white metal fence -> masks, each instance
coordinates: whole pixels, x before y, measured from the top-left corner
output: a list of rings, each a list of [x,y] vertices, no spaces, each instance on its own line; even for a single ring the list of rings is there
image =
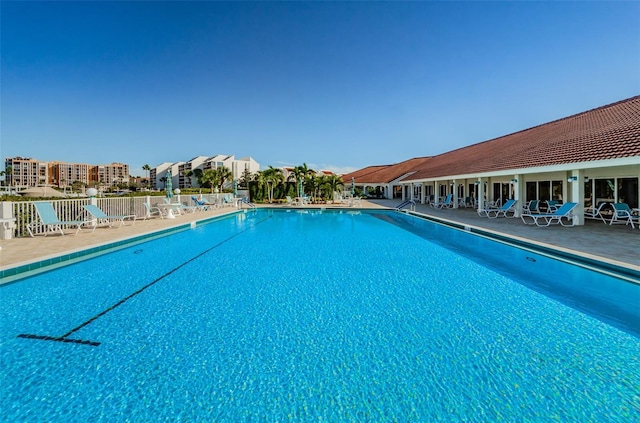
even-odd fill
[[[89,220],[89,216],[82,206],[88,204],[92,201],[108,215],[135,215],[137,219],[145,218],[147,211],[143,203],[147,203],[152,206],[165,202],[165,197],[159,196],[145,196],[141,197],[112,197],[48,200],[53,206],[60,221]],[[29,236],[27,225],[39,221],[33,201],[22,201],[20,202],[3,202],[3,206],[0,208],[1,218],[16,219],[12,237],[22,237]],[[217,204],[221,206],[235,206],[235,198],[226,194],[205,194],[198,197],[210,203]],[[172,198],[171,202],[178,202],[188,205],[194,205],[191,195],[177,195]],[[33,230],[35,235],[44,233],[44,228],[36,226]]]

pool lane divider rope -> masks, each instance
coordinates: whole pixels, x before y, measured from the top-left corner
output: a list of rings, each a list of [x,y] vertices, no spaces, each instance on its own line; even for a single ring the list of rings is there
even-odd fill
[[[92,317],[78,326],[70,330],[61,336],[55,337],[43,335],[25,334],[18,334],[17,338],[31,339],[49,341],[78,344],[87,345],[96,347],[100,345],[100,342],[69,338],[72,334],[85,327],[99,318],[123,304],[127,301],[141,293],[147,289],[188,264],[217,248],[238,236],[273,217],[269,216],[264,219],[238,232],[223,240],[174,268],[111,306]]]

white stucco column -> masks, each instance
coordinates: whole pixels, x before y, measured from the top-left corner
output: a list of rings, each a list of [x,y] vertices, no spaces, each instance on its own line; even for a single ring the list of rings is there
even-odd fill
[[[515,181],[513,184],[514,192],[514,198],[517,202],[516,205],[516,209],[514,217],[520,217],[522,210],[524,206],[524,179],[522,174],[517,174],[512,176]]]
[[[451,181],[450,186],[452,188],[453,200],[453,208],[457,209],[458,207],[458,189],[456,180],[452,180],[454,181]]]
[[[585,195],[584,186],[584,170],[574,170],[569,173],[567,190],[564,202],[576,202],[577,206],[573,209],[574,215],[574,225],[584,225],[585,221],[584,216],[584,199]]]
[[[484,182],[485,182],[483,178],[479,178],[476,180],[480,182],[477,186],[478,200],[478,209],[483,209],[485,205],[484,203],[485,201],[485,195]]]

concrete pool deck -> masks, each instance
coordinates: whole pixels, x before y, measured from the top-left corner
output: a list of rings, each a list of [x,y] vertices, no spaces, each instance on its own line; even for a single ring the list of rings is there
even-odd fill
[[[624,225],[606,225],[599,221],[589,220],[584,226],[566,227],[555,225],[548,227],[540,227],[523,224],[520,218],[514,219],[501,218],[493,219],[478,216],[477,212],[472,208],[449,209],[435,209],[425,205],[417,204],[416,212],[439,219],[479,228],[496,234],[567,252],[640,272],[640,229]],[[93,232],[85,229],[76,235],[53,235],[0,240],[0,270],[10,269],[30,263],[34,263],[54,257],[149,234],[188,223],[235,212],[236,208],[222,208],[182,215],[174,219],[161,219],[137,220],[133,226],[123,226],[115,229],[105,228],[98,228]],[[399,204],[399,200],[372,200],[362,202],[361,208],[393,208]],[[307,206],[310,208],[332,208],[348,210],[354,210],[358,208],[328,204]],[[262,207],[285,208],[283,204]]]

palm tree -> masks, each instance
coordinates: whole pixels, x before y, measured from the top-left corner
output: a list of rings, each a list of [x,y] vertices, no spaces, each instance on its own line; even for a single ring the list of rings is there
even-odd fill
[[[233,178],[233,174],[232,171],[224,166],[222,166],[215,169],[217,176],[217,180],[219,188],[219,192],[222,192],[223,185],[226,180],[231,179]]]
[[[214,187],[218,185],[218,174],[215,169],[210,169],[203,171],[200,179],[203,186],[209,186],[211,189],[211,193],[213,193]]]
[[[284,177],[282,169],[278,168],[275,168],[270,165],[269,168],[262,172],[265,181],[268,188],[268,192],[269,202],[273,202],[273,194],[275,186],[280,183],[284,182]]]
[[[191,176],[193,175],[193,171],[191,170],[184,170],[182,173],[184,177],[188,179],[188,186],[184,187],[187,188],[191,188]]]
[[[288,181],[294,182],[297,184],[302,181],[308,176],[315,173],[311,168],[310,170],[305,162],[300,166],[294,166],[293,172],[288,175]]]
[[[150,164],[147,164],[143,165],[142,169],[146,171],[147,177],[146,176],[147,184],[147,189],[151,188],[150,187],[150,173],[151,167],[148,165]]]
[[[317,178],[315,174],[311,173],[311,174],[306,175],[303,180],[304,186],[304,193],[307,194],[312,197],[316,197],[316,191],[318,187]]]
[[[252,198],[251,201],[258,200],[262,200],[264,197],[264,189],[266,185],[266,181],[264,175],[264,171],[257,171],[252,177],[252,182],[254,182],[256,186],[256,199]]]
[[[324,176],[323,181],[323,186],[327,187],[328,194],[331,198],[333,203],[334,198],[334,194],[338,189],[339,187],[343,187],[344,183],[341,177],[335,174]]]

